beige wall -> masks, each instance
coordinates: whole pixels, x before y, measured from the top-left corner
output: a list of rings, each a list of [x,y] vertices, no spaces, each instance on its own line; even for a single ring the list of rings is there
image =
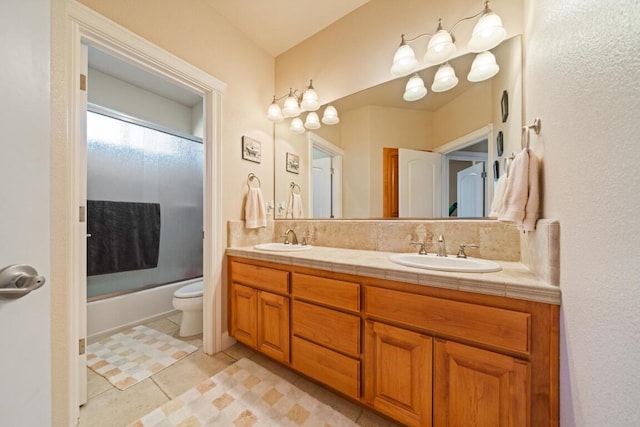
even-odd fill
[[[469,89],[438,110],[433,113],[433,140],[432,145],[428,148],[432,149],[445,144],[470,133],[485,126],[493,121],[492,115],[493,95],[493,80],[489,80],[471,85]]]
[[[635,426],[640,418],[640,372],[637,368],[640,343],[640,252],[638,247],[640,200],[640,176],[637,171],[640,160],[638,121],[640,114],[640,57],[638,53],[640,38],[640,9],[636,0],[605,2],[590,0],[526,0],[525,75],[526,122],[532,122],[535,117],[542,118],[542,133],[531,141],[533,149],[543,158],[543,216],[559,219],[561,235],[560,267],[562,298],[560,333],[560,413],[562,426]]]

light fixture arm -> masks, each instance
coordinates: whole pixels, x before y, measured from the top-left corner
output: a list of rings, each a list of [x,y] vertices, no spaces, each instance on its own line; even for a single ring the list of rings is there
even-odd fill
[[[484,15],[492,12],[490,8],[489,7],[489,0],[486,0],[484,8],[479,12],[474,15],[460,19],[453,25],[449,31],[451,33],[453,32],[457,25],[464,21],[468,20],[473,19],[481,15]]]
[[[489,7],[489,0],[486,0],[484,7],[481,11],[471,16],[465,17],[457,21],[448,31],[451,35],[454,42],[455,42],[455,38],[453,34],[454,29],[462,22],[468,20],[473,19],[481,15],[492,13],[492,11]],[[402,34],[401,39],[401,46],[408,43],[412,42],[424,36],[432,37],[434,34],[425,33],[409,39],[406,39],[404,34]],[[443,29],[441,17],[438,22],[438,26],[436,32]]]

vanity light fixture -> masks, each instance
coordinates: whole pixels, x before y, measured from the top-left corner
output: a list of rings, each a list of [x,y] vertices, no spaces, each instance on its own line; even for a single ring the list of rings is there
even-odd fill
[[[440,92],[448,90],[456,86],[458,81],[453,70],[447,61],[453,57],[457,51],[455,38],[452,34],[457,25],[464,21],[480,17],[474,27],[471,39],[468,44],[468,48],[471,52],[479,53],[478,57],[482,56],[479,62],[487,65],[490,60],[484,53],[489,53],[493,58],[493,66],[486,65],[484,72],[472,69],[468,76],[470,81],[477,82],[490,78],[498,72],[499,68],[495,62],[495,57],[488,51],[498,45],[505,39],[507,34],[502,24],[502,19],[489,8],[489,1],[486,0],[483,10],[474,15],[460,19],[448,31],[443,28],[440,18],[436,30],[433,34],[424,33],[410,39],[406,39],[405,34],[401,35],[401,43],[394,56],[391,70],[391,74],[397,77],[405,76],[416,72],[420,65],[413,50],[408,44],[424,37],[430,38],[424,58],[424,63],[431,65],[443,64],[438,70],[432,86],[433,92]]]
[[[307,129],[317,129],[321,127],[321,121],[316,111],[320,108],[320,104],[318,95],[314,88],[312,79],[304,92],[290,88],[289,93],[280,97],[274,96],[272,102],[269,106],[267,112],[267,119],[274,122],[280,122],[287,118],[292,118],[290,130],[295,133],[302,133]],[[325,109],[322,119],[322,123],[329,125],[338,123],[339,121],[337,110],[333,106],[329,105]],[[304,112],[308,112],[304,123],[299,116]],[[282,108],[276,102],[285,99]]]

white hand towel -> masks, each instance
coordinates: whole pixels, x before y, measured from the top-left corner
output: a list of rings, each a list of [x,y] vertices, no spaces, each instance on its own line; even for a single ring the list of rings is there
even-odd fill
[[[245,207],[245,227],[249,229],[264,227],[267,225],[266,212],[261,189],[257,187],[251,187],[248,192]]]
[[[534,231],[538,213],[539,201],[538,160],[534,153],[525,148],[521,152],[517,154],[510,167],[510,172],[503,201],[503,206],[497,220],[516,223],[519,229],[526,231]]]
[[[289,197],[285,214],[285,218],[302,218],[303,216],[302,200],[300,194],[295,193],[291,190]]]
[[[492,202],[489,217],[498,217],[502,209],[503,205],[504,197],[507,184],[507,178],[506,174],[499,177],[494,193],[494,197]]]

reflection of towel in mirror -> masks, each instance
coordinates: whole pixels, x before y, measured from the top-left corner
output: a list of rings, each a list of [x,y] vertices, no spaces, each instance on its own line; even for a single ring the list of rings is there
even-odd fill
[[[256,187],[251,187],[248,192],[245,207],[245,227],[249,229],[264,227],[267,225],[266,212],[261,189]]]
[[[494,193],[494,197],[492,202],[489,217],[498,217],[501,211],[503,206],[504,196],[507,184],[507,177],[504,173],[498,180]]]
[[[539,202],[538,160],[534,153],[529,149],[525,148],[516,156],[511,165],[503,202],[503,206],[498,218],[500,221],[516,223],[519,229],[526,231],[531,231],[535,229],[538,212]]]
[[[286,213],[285,214],[285,218],[303,218],[302,200],[300,194],[295,193],[291,190],[287,205]]]

